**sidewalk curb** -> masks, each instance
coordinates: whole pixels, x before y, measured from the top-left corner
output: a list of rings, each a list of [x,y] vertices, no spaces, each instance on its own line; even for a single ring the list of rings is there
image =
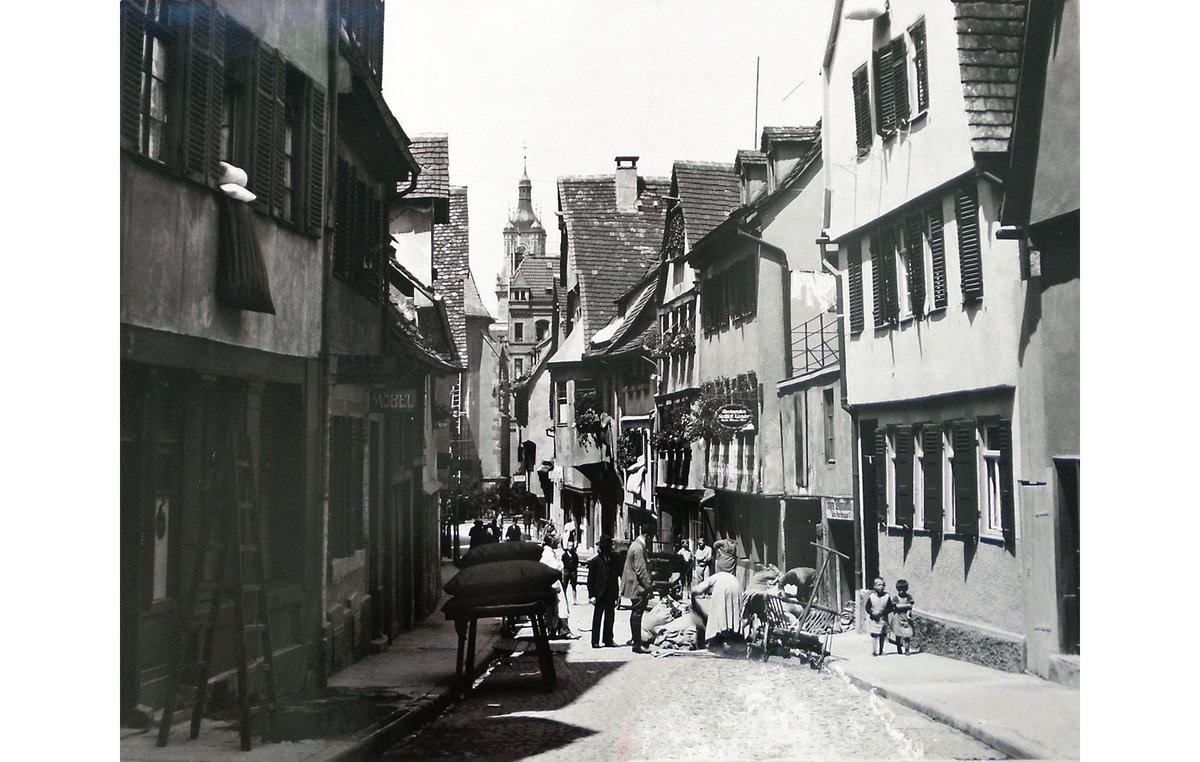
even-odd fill
[[[875,685],[859,677],[848,673],[838,665],[830,665],[833,670],[856,686],[919,712],[935,720],[971,736],[1016,760],[1030,759],[1047,760],[1065,759],[1062,755],[1055,753],[1039,744],[1012,732],[986,726],[983,722],[965,719],[946,708],[935,703],[919,700],[904,693]]]
[[[414,701],[415,706],[406,706],[363,731],[360,736],[354,739],[351,746],[331,758],[330,762],[363,762],[377,758],[382,751],[419,727],[435,718],[456,702],[455,685],[448,685],[439,693],[431,693]],[[505,654],[505,650],[498,647],[494,640],[484,658],[477,659],[474,672],[476,679],[483,674],[491,663]]]

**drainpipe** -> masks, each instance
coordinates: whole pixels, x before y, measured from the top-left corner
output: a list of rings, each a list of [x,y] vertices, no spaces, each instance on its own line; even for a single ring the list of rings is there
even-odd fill
[[[328,87],[332,96],[327,101],[326,188],[325,197],[326,222],[323,238],[321,317],[321,330],[319,368],[321,388],[319,394],[319,428],[323,442],[319,450],[320,492],[319,543],[317,626],[317,683],[320,688],[326,687],[328,676],[327,650],[329,646],[329,634],[325,612],[327,592],[328,542],[330,499],[329,463],[331,458],[329,428],[330,399],[332,388],[329,336],[330,316],[330,297],[334,231],[337,221],[335,211],[330,203],[332,192],[338,182],[337,169],[337,135],[339,95],[337,81],[338,74],[340,2],[333,0],[329,5],[327,44],[328,48]]]

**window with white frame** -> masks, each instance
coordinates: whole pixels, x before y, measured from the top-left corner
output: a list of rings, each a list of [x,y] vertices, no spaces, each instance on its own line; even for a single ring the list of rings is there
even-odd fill
[[[918,528],[925,527],[925,502],[926,498],[925,483],[926,474],[925,461],[925,451],[923,442],[925,426],[916,424],[913,428],[913,476],[912,483],[913,527]]]
[[[1000,429],[998,424],[990,423],[982,427],[981,439],[983,446],[981,450],[982,469],[981,480],[983,494],[981,515],[984,521],[983,531],[990,535],[999,536],[1003,531],[1002,486]]]

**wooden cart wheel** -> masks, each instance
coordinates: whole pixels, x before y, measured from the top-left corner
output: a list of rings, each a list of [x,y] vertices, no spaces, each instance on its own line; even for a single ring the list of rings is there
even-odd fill
[[[769,621],[765,625],[763,643],[763,653],[762,658],[764,662],[767,662],[769,658],[771,646],[772,626]]]

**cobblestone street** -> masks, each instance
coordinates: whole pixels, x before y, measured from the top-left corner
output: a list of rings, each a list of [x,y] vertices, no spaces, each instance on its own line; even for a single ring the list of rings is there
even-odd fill
[[[775,657],[766,663],[699,653],[680,653],[663,657],[637,656],[627,648],[591,650],[584,627],[590,620],[590,605],[574,606],[570,619],[581,640],[554,642],[558,684],[552,693],[542,692],[533,654],[501,659],[468,698],[426,727],[392,747],[383,755],[389,759],[465,758],[488,760],[544,759],[599,760],[678,759],[1005,759],[1004,755],[959,732],[908,709],[855,688],[828,668],[813,670],[803,660]],[[628,637],[628,611],[618,611],[617,635],[619,642]]]

